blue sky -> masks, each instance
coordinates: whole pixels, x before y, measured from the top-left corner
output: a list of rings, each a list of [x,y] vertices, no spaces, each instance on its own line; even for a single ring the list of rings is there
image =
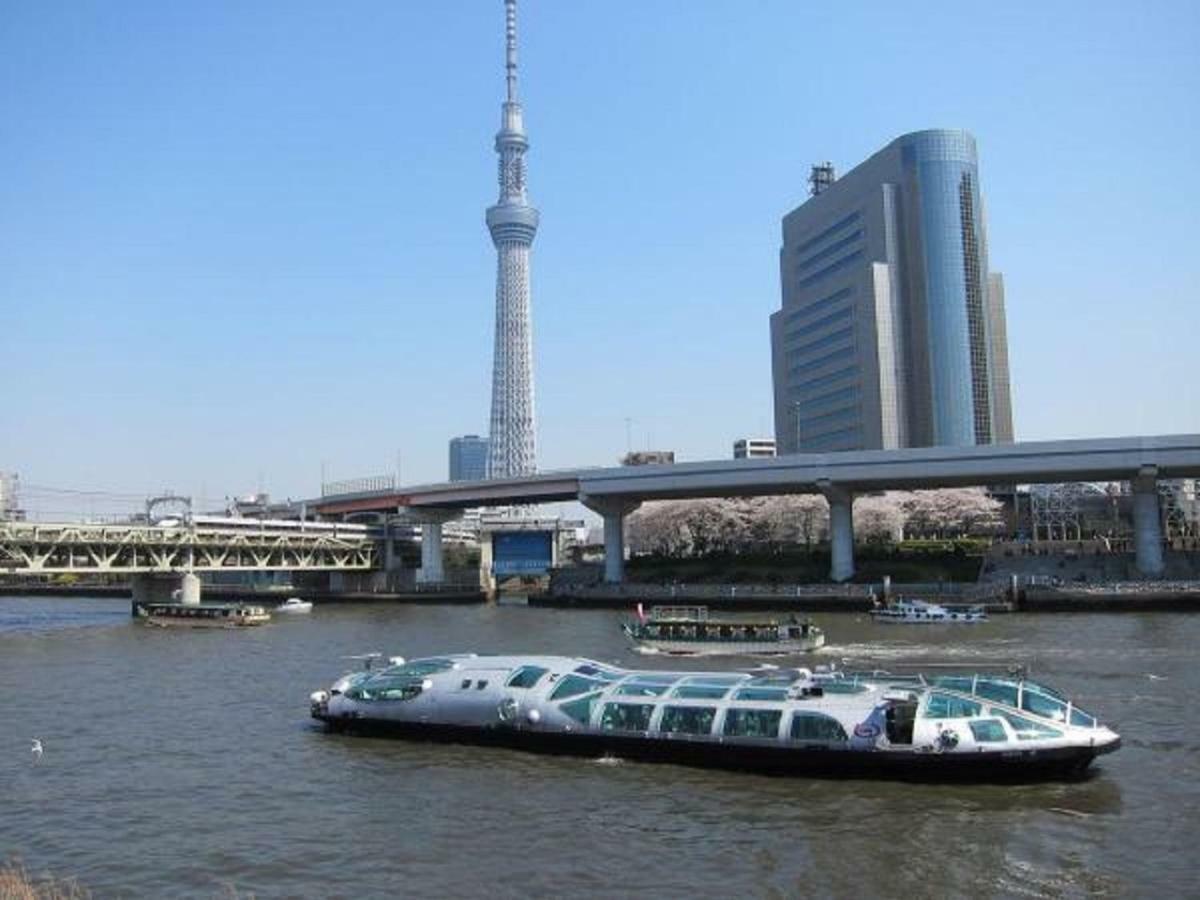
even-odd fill
[[[0,39],[0,346],[7,370],[0,464],[29,483],[137,492],[167,488],[214,497],[262,486],[278,496],[312,496],[320,480],[400,470],[404,482],[443,480],[449,437],[488,428],[495,257],[482,215],[496,196],[494,137],[503,89],[502,2],[78,2],[6,0]],[[809,3],[796,0],[656,0],[520,3],[521,91],[530,138],[529,190],[543,217],[532,260],[540,466],[613,464],[628,446],[672,448],[682,460],[728,456],[735,437],[772,432],[768,315],[778,307],[779,218],[804,199],[809,164],[829,158],[843,172],[901,133],[929,127],[966,127],[978,137],[992,267],[1005,273],[1016,432],[1019,439],[1200,431],[1197,359],[1200,209],[1200,13],[1195,3]]]

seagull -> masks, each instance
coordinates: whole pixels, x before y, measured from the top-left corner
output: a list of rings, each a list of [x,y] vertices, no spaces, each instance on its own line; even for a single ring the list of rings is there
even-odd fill
[[[40,759],[44,751],[42,743],[39,739],[31,739],[32,742],[31,751],[36,759]]]

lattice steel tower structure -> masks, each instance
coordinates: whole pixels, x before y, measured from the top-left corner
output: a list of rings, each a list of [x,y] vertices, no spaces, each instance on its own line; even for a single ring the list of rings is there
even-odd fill
[[[494,142],[499,158],[499,201],[487,210],[486,221],[497,251],[496,311],[488,473],[489,478],[506,478],[533,474],[536,470],[535,424],[529,258],[540,216],[527,200],[524,156],[528,148],[517,87],[516,0],[506,0],[506,65],[507,99],[502,105],[502,123]]]

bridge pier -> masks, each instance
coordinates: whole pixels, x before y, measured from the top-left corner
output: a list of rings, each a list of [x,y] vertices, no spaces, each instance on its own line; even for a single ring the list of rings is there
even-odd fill
[[[855,573],[854,550],[853,517],[852,511],[854,496],[852,492],[843,487],[835,485],[823,478],[816,483],[828,502],[830,511],[830,539],[831,561],[830,577],[832,581],[839,583],[850,580]]]
[[[422,533],[421,544],[421,567],[417,574],[417,582],[421,584],[441,584],[445,582],[442,527],[445,522],[458,518],[461,513],[456,510],[420,510],[419,514],[424,520],[421,524]]]
[[[148,573],[135,575],[131,581],[132,604],[135,615],[138,604],[164,603],[180,603],[190,605],[198,605],[201,600],[201,582],[198,576],[190,572],[181,574],[169,573],[160,574]]]
[[[1131,482],[1133,497],[1133,508],[1136,566],[1139,572],[1146,577],[1157,578],[1164,574],[1163,538],[1159,497],[1157,487],[1157,467],[1148,466],[1142,468]]]
[[[605,547],[605,558],[604,581],[610,584],[620,584],[624,577],[624,518],[641,505],[641,501],[618,498],[600,498],[581,495],[581,502],[588,508],[602,516]]]

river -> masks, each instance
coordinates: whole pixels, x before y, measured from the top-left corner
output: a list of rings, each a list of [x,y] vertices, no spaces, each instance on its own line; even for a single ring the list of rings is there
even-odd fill
[[[347,655],[371,651],[414,656],[454,651],[568,653],[630,665],[663,665],[628,652],[614,612],[491,606],[330,605],[259,628],[222,631],[148,628],[131,620],[126,600],[0,597],[0,862],[18,856],[29,870],[75,878],[98,897],[211,897],[232,892],[258,897],[734,897],[1025,897],[1186,895],[1197,889],[1192,855],[1200,837],[1200,728],[1189,704],[1200,689],[1200,616],[1167,613],[1006,615],[979,626],[882,626],[859,614],[819,614],[830,643],[805,661],[1020,662],[1123,733],[1124,747],[1098,761],[1086,782],[1021,786],[949,786],[785,778],[608,760],[564,759],[503,750],[327,735],[308,718],[308,695],[347,669]],[[40,760],[29,751],[32,737],[46,748]]]

